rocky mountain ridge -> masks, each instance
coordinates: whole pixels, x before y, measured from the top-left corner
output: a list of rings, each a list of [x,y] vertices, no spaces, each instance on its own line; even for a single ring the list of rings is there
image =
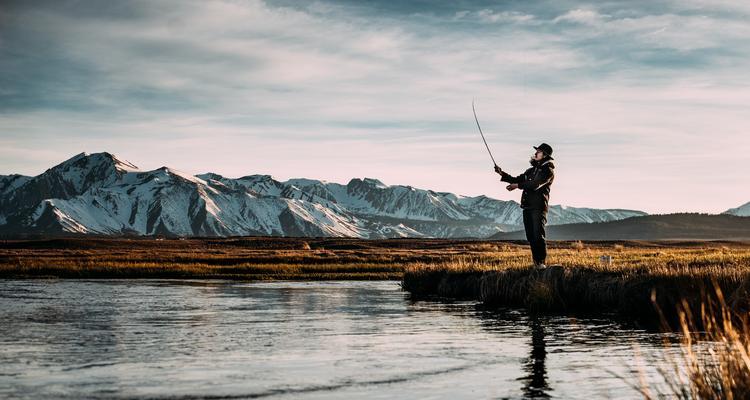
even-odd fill
[[[518,229],[522,225],[521,209],[515,201],[505,201],[482,196],[470,197],[400,185],[387,185],[374,178],[354,179],[344,184],[302,178],[279,181],[268,175],[250,175],[238,178],[228,178],[212,172],[193,176],[165,166],[151,171],[141,171],[136,166],[109,153],[81,153],[34,177],[18,175],[0,175],[0,233],[7,235],[40,234],[153,235],[182,236],[234,236],[257,235],[288,236],[338,236],[368,238],[403,237],[486,237],[498,232]],[[550,208],[548,219],[550,224],[605,222],[647,214],[633,210],[576,208],[555,205]]]

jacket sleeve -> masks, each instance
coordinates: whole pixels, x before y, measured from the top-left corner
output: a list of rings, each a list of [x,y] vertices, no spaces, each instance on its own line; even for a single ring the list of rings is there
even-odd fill
[[[507,182],[510,183],[514,183],[518,184],[524,180],[524,174],[522,174],[517,177],[515,177],[503,171],[501,174],[501,181]]]
[[[535,191],[551,183],[554,177],[554,171],[550,168],[542,168],[538,174],[537,173],[534,179],[527,180],[523,180],[519,182],[519,189],[527,190],[531,191]]]

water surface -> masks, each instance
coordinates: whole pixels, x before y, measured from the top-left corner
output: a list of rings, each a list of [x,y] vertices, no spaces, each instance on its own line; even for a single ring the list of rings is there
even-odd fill
[[[497,398],[643,398],[633,386],[640,372],[653,383],[661,381],[652,360],[664,357],[661,335],[627,328],[606,319],[533,318],[518,310],[486,311],[472,302],[412,301],[396,282],[296,282],[244,283],[217,281],[112,280],[108,281],[53,280],[49,281],[0,281],[0,398],[135,398],[176,399],[209,398],[348,399],[353,397],[442,399]]]

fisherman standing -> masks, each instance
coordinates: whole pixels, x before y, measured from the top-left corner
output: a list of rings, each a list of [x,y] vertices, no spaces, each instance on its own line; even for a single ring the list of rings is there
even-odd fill
[[[520,204],[523,211],[523,221],[527,239],[530,245],[535,269],[545,269],[546,253],[545,228],[547,217],[550,187],[554,179],[554,168],[551,145],[544,143],[538,146],[534,146],[535,153],[530,162],[532,166],[519,176],[515,177],[503,171],[496,165],[494,171],[501,175],[501,180],[510,183],[505,189],[511,191],[517,189],[523,190]]]

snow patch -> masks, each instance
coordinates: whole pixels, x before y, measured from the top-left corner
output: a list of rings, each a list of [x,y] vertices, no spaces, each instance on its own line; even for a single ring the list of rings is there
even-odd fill
[[[724,212],[724,214],[726,214],[738,216],[750,216],[750,202],[747,203],[739,207],[730,209]]]

